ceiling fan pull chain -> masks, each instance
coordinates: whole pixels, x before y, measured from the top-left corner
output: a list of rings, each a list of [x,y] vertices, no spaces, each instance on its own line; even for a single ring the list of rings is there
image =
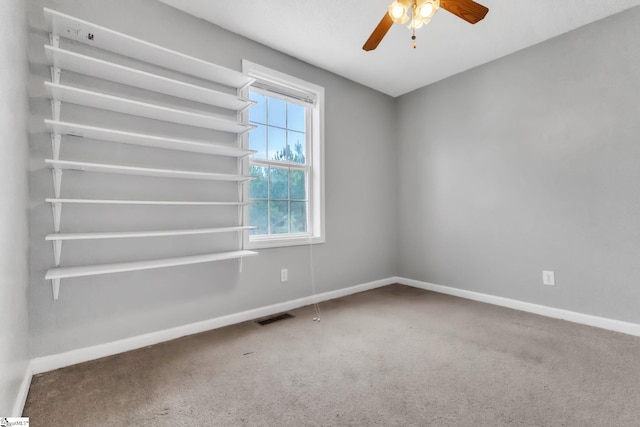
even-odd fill
[[[413,13],[412,26],[411,24],[412,30],[412,36],[411,38],[413,42],[413,49],[416,49],[416,37],[415,33],[416,29],[415,22],[415,17],[417,9],[417,0],[414,0],[413,5]]]

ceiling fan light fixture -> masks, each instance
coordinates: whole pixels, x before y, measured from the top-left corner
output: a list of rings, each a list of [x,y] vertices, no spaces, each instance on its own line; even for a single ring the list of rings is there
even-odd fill
[[[418,9],[417,14],[421,19],[423,19],[427,18],[432,15],[433,11],[433,6],[429,3],[425,3],[423,6]]]
[[[388,6],[388,13],[393,22],[398,24],[402,24],[406,23],[409,19],[408,11],[411,1],[409,0],[395,0]]]
[[[416,32],[415,30],[429,23],[431,19],[440,7],[442,0],[393,0],[388,9],[363,46],[363,50],[370,51],[375,50],[394,23],[401,24],[411,21],[408,26],[412,33],[411,37],[414,49],[416,48]],[[473,0],[445,0],[443,4],[443,9],[464,20],[471,24],[475,24],[484,19],[489,10],[487,7],[477,3]]]
[[[427,24],[436,12],[440,6],[440,0],[417,0],[414,13],[414,19],[419,19],[425,21],[424,24]]]

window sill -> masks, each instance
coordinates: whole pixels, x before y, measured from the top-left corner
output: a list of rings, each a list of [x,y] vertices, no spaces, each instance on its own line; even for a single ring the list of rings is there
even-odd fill
[[[316,244],[321,244],[325,243],[324,236],[299,236],[294,237],[272,238],[256,238],[245,243],[245,249],[263,249],[284,247],[297,246]]]

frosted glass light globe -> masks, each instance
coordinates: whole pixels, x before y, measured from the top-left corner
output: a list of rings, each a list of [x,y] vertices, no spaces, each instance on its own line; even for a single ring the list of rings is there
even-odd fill
[[[397,4],[394,4],[391,9],[391,14],[392,18],[399,19],[404,13],[404,9],[401,5]]]
[[[419,13],[422,18],[427,18],[431,16],[433,12],[433,5],[430,3],[425,3],[420,9]]]

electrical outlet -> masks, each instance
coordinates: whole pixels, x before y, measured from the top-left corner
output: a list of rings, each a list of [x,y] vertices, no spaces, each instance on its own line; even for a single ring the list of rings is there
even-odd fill
[[[288,269],[286,268],[282,268],[281,270],[280,277],[280,281],[282,282],[286,282],[288,279]]]
[[[551,286],[555,286],[555,281],[554,272],[552,271],[543,271],[542,274],[543,280],[543,284],[546,285]]]

